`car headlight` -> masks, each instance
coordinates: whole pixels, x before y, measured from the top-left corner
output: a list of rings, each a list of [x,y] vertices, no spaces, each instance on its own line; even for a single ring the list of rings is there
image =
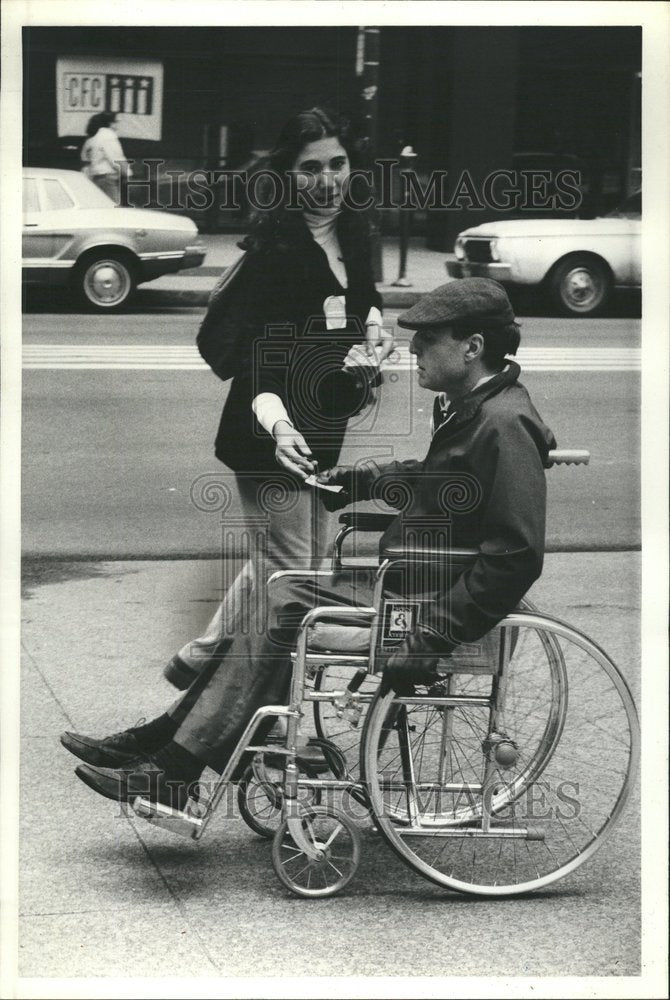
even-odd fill
[[[501,258],[499,250],[499,242],[496,238],[490,241],[490,256],[492,261],[496,262],[500,262]]]
[[[462,260],[465,259],[465,254],[464,243],[463,239],[459,236],[455,241],[454,250],[455,255],[458,260]]]

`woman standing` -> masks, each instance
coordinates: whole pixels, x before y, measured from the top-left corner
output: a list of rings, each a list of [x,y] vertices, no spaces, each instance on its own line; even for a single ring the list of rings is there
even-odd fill
[[[89,764],[114,767],[127,757],[154,752],[171,740],[224,659],[236,630],[250,639],[252,629],[264,629],[264,599],[267,576],[279,569],[309,567],[326,553],[326,522],[306,478],[317,469],[337,465],[348,419],[365,405],[369,391],[342,370],[352,346],[365,340],[364,350],[379,363],[393,350],[393,339],[381,329],[380,297],[374,286],[367,225],[363,215],[346,205],[344,196],[350,172],[350,149],[345,125],[319,107],[297,114],[286,124],[266,165],[265,180],[282,192],[281,202],[270,210],[257,210],[249,235],[241,245],[247,255],[225,297],[225,308],[220,311],[214,294],[200,334],[215,334],[243,345],[216,438],[215,454],[234,473],[249,539],[261,539],[250,547],[248,560],[219,607],[205,634],[184,646],[165,668],[165,676],[185,693],[163,716],[102,740],[67,732],[61,736],[62,745]],[[223,683],[231,688],[229,703],[234,704],[235,691],[246,684],[244,660],[227,672]],[[251,614],[239,629],[240,612]]]
[[[81,149],[82,170],[115,204],[119,204],[121,179],[130,176],[130,169],[117,134],[118,125],[117,114],[109,112],[102,112],[91,117],[87,127],[87,138]]]
[[[248,600],[257,578],[262,589],[268,576],[279,569],[307,567],[326,555],[326,520],[304,480],[318,468],[330,468],[338,462],[348,419],[364,406],[368,388],[358,386],[342,367],[353,346],[362,341],[375,366],[393,350],[393,338],[382,329],[381,300],[373,280],[367,220],[345,202],[351,163],[347,126],[322,108],[312,108],[288,120],[262,172],[269,188],[283,196],[276,208],[255,210],[250,233],[240,245],[246,252],[244,263],[226,300],[225,316],[218,318],[213,304],[203,324],[223,335],[234,330],[244,349],[223,410],[215,445],[216,456],[234,472],[248,529],[247,537],[257,537],[260,523],[262,540],[225,597],[204,635],[184,646],[165,668],[165,675],[176,687],[185,688],[206,665],[220,661],[243,605],[257,613],[260,599]],[[257,202],[267,203],[262,187],[256,186]]]

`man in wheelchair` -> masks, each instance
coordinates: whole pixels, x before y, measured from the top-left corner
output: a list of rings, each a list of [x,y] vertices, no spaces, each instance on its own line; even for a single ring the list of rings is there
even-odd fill
[[[329,510],[360,500],[380,499],[401,510],[384,533],[379,547],[382,553],[402,552],[419,535],[421,543],[477,550],[477,558],[462,567],[438,567],[420,602],[420,613],[411,633],[390,649],[383,665],[382,685],[404,692],[439,680],[438,662],[460,644],[476,642],[514,609],[541,572],[544,552],[546,493],[544,471],[554,440],[518,379],[521,369],[512,359],[521,340],[511,305],[502,285],[488,279],[472,278],[441,285],[398,318],[399,325],[415,331],[409,350],[417,359],[419,385],[438,393],[434,403],[432,436],[425,459],[392,462],[382,466],[369,461],[352,468],[336,467],[319,475],[321,484],[343,487],[341,493],[327,493]],[[267,628],[236,633],[224,660],[207,668],[168,712],[153,721],[100,740],[72,733],[62,734],[63,745],[85,762],[75,772],[87,785],[106,797],[122,801],[141,795],[180,809],[206,765],[221,772],[253,714],[260,706],[286,703],[291,674],[291,654],[301,620],[309,609],[322,605],[369,606],[374,572],[337,572],[330,578],[285,576],[269,589]]]

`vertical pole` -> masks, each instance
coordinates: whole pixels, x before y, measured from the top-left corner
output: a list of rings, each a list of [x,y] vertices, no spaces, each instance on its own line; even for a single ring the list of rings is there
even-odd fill
[[[377,151],[379,75],[380,45],[380,29],[375,27],[359,27],[358,31],[356,61],[356,73],[359,79],[363,124],[362,144],[368,167],[374,170],[375,159]],[[370,214],[370,227],[373,271],[376,282],[381,282],[383,278],[382,249],[378,210],[374,207]]]
[[[217,212],[214,194],[210,187],[211,203],[204,209],[202,220],[202,224],[205,231],[216,232],[216,220]],[[209,170],[212,164],[210,157],[211,141],[211,128],[209,122],[204,122],[202,128],[202,161],[206,170]]]
[[[407,260],[411,228],[412,212],[413,211],[408,199],[409,187],[405,182],[406,175],[412,170],[417,155],[411,146],[405,146],[400,153],[400,170],[403,187],[402,204],[399,210],[399,271],[398,278],[393,282],[393,286],[411,287],[412,283],[407,277]]]
[[[641,184],[640,153],[641,133],[640,108],[641,90],[641,72],[636,72],[633,76],[630,89],[628,124],[626,138],[626,153],[625,174],[623,186],[623,195],[627,198],[639,188]]]

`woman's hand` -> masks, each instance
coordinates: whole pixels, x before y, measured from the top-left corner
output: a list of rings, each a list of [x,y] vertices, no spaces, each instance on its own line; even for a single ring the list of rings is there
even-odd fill
[[[376,324],[371,324],[366,327],[366,333],[365,346],[368,357],[375,358],[376,363],[380,364],[390,355],[394,348],[394,338],[392,332]]]
[[[366,344],[354,344],[349,350],[344,362],[345,368],[356,366],[365,366],[370,364],[370,356]]]
[[[357,367],[365,370],[370,369],[379,370],[381,348],[368,347],[367,343],[353,345],[349,350],[344,363],[344,371],[350,371]],[[371,386],[368,390],[368,392],[364,407],[372,406],[376,401],[377,396],[375,388]]]
[[[315,472],[316,464],[311,457],[312,453],[302,434],[286,421],[280,420],[273,425],[273,436],[276,443],[275,456],[278,463],[304,480],[311,474]]]

